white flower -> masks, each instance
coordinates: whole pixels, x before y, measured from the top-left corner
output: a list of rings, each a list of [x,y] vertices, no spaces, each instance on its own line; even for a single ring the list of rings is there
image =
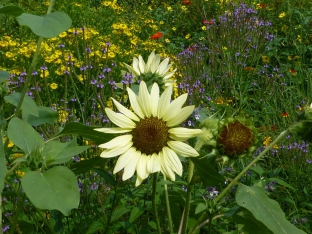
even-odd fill
[[[138,97],[129,87],[127,89],[130,102],[133,112],[129,110],[114,99],[112,99],[116,107],[120,113],[117,113],[106,107],[105,111],[108,117],[119,128],[102,128],[94,130],[106,133],[129,133],[116,137],[110,141],[98,146],[105,149],[101,154],[101,157],[108,158],[119,156],[113,172],[116,173],[124,168],[122,180],[126,180],[133,176],[136,170],[137,175],[136,186],[140,185],[144,179],[148,177],[150,173],[161,172],[168,178],[175,180],[175,172],[182,177],[182,165],[178,156],[189,157],[194,157],[199,155],[197,151],[189,145],[183,142],[190,138],[194,137],[203,132],[199,129],[189,129],[176,126],[182,123],[194,110],[194,106],[190,106],[182,107],[188,97],[186,93],[171,102],[172,86],[169,86],[159,97],[159,87],[155,82],[152,86],[150,94],[145,83],[141,80]]]
[[[132,83],[136,83],[139,80],[144,80],[148,86],[152,85],[155,81],[159,86],[168,86],[175,82],[175,80],[170,79],[173,75],[177,69],[170,71],[172,64],[169,64],[169,57],[160,62],[160,55],[153,52],[149,56],[146,64],[140,54],[138,58],[134,57],[133,60],[132,66],[125,63],[124,64],[133,77]],[[120,83],[117,83],[116,86],[122,88],[124,84]],[[122,71],[123,76],[125,77],[127,72],[126,71]],[[128,83],[127,81],[123,83]]]

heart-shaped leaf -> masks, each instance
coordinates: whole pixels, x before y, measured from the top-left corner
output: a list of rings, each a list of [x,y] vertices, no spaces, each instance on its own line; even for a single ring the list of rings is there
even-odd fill
[[[61,211],[66,216],[71,213],[71,209],[78,208],[80,197],[77,181],[74,174],[71,170],[66,167],[61,166],[57,166],[48,170],[43,173],[37,171],[33,171],[27,172],[21,181],[23,189],[29,199],[33,204],[35,206],[40,209],[57,210]]]
[[[50,38],[58,36],[61,33],[65,31],[71,27],[72,21],[69,16],[65,13],[61,12],[54,12],[49,14],[42,17],[40,16],[29,14],[24,13],[16,18],[19,24],[23,26],[28,26],[36,35],[41,36],[46,38]]]

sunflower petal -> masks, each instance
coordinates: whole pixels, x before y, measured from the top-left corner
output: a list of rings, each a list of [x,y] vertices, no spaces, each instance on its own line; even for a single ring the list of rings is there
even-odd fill
[[[151,157],[149,161],[148,160],[147,168],[149,173],[154,173],[160,171],[161,167],[160,160],[160,158],[155,152]]]
[[[141,153],[139,151],[135,151],[137,152],[134,152],[132,158],[129,162],[124,168],[124,172],[122,178],[122,180],[126,180],[133,176],[138,162],[141,156]]]
[[[113,98],[112,99],[114,103],[114,104],[120,112],[129,118],[136,121],[140,121],[140,119],[131,111],[122,105],[117,101]]]
[[[141,108],[139,104],[137,95],[129,88],[127,88],[128,93],[131,106],[135,113],[136,114],[142,119],[143,117],[144,119],[144,115]]]
[[[117,137],[116,137],[110,141],[103,144],[100,144],[99,146],[100,148],[111,149],[117,147],[122,147],[126,145],[130,142],[131,142],[132,138],[132,135],[122,135]]]
[[[159,85],[158,87],[157,83],[154,83],[151,90],[151,112],[152,116],[157,117],[157,113],[159,100]]]
[[[134,128],[136,125],[133,121],[126,116],[120,113],[116,113],[110,109],[109,108],[105,108],[105,111],[108,117],[113,123],[122,128]]]
[[[177,128],[172,128],[167,131],[170,133],[170,138],[177,141],[184,141],[190,138],[191,138],[195,137],[201,133],[202,133],[202,130],[200,129],[190,129],[179,127]]]
[[[171,115],[164,121],[167,121],[167,125],[170,127],[172,127],[176,126],[180,124],[191,115],[195,107],[196,106],[187,106],[181,109],[169,108]]]
[[[194,157],[199,156],[199,154],[194,148],[189,145],[179,141],[168,141],[167,143],[169,147],[179,155],[185,157]]]
[[[129,143],[122,147],[115,148],[109,149],[103,151],[100,156],[104,158],[110,158],[123,154],[125,152],[132,146],[133,142],[129,142]]]
[[[95,128],[97,129],[93,129],[96,131],[106,133],[125,133],[130,132],[134,129],[130,128]]]
[[[161,76],[165,74],[169,61],[169,58],[167,58],[163,60],[159,65],[157,70],[156,71],[160,76],[161,74]],[[171,63],[168,69],[173,65]]]
[[[151,98],[146,85],[144,81],[141,81],[139,88],[139,94],[137,99],[138,101],[142,111],[144,115],[144,117],[150,117],[151,115]]]
[[[161,119],[167,111],[169,107],[172,93],[172,90],[173,88],[171,84],[170,86],[166,88],[164,92],[162,94],[159,100],[157,115],[159,119]]]
[[[148,58],[148,60],[146,64],[146,68],[148,71],[151,70],[151,65],[153,61],[155,54],[155,53],[156,52],[152,51]]]
[[[182,166],[181,162],[179,158],[174,151],[167,147],[164,147],[162,152],[163,152],[164,157],[165,161],[165,164],[172,168],[172,170],[178,174],[180,176],[182,176]]]
[[[150,159],[150,156],[148,156],[145,154],[141,154],[141,156],[136,166],[136,168],[137,176],[144,180],[145,179],[149,176],[149,171],[148,173],[147,165]]]
[[[139,55],[138,59],[139,63],[138,61],[138,66],[140,71],[140,75],[141,73],[145,73],[145,63],[141,55]]]
[[[133,147],[130,148],[130,149],[121,155],[118,159],[113,172],[114,174],[118,172],[124,168],[135,156],[136,154],[135,155],[136,149]]]
[[[164,156],[162,152],[159,152],[161,166],[161,170],[162,174],[163,174],[170,179],[170,180],[175,181],[175,175],[172,169],[169,167],[168,166],[165,162]]]
[[[159,65],[160,61],[160,55],[158,54],[156,54],[153,59],[152,63],[150,67],[150,71],[151,73],[155,73]]]
[[[166,121],[170,119],[175,118],[177,117],[177,113],[181,110],[181,108],[185,102],[187,98],[188,94],[186,93],[180,96],[176,99],[171,102],[166,112],[163,117],[163,120]]]

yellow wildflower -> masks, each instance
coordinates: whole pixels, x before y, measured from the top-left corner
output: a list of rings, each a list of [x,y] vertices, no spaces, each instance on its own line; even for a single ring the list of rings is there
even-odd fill
[[[54,83],[52,83],[51,85],[50,83],[50,87],[53,91],[54,90],[58,88],[58,84]]]
[[[286,13],[285,12],[281,12],[283,13],[279,14],[279,18],[282,18],[286,16]]]

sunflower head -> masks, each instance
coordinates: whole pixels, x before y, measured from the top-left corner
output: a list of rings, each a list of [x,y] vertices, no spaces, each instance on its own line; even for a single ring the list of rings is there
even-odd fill
[[[311,105],[303,108],[303,111],[300,112],[297,119],[298,121],[293,127],[295,131],[301,138],[303,140],[310,142],[312,142],[312,102]]]
[[[187,98],[187,94],[183,94],[171,102],[173,88],[171,84],[160,96],[160,90],[158,85],[154,82],[149,93],[146,82],[140,81],[138,96],[129,87],[127,88],[129,100],[131,105],[131,111],[112,98],[115,107],[119,112],[117,113],[106,107],[105,111],[108,117],[117,127],[115,128],[102,128],[94,130],[106,133],[120,133],[121,135],[108,142],[98,145],[105,150],[101,153],[101,157],[108,158],[119,156],[114,171],[115,174],[124,168],[123,180],[129,179],[137,171],[137,178],[136,185],[138,185],[152,173],[160,171],[169,179],[175,180],[175,173],[182,176],[182,165],[178,156],[189,157],[194,157],[199,156],[198,152],[188,144],[184,142],[190,138],[197,136],[203,132],[199,129],[190,129],[179,127],[180,124],[193,113],[194,106],[183,106]]]
[[[219,128],[219,132],[217,138],[217,147],[220,152],[227,157],[231,159],[241,158],[245,156],[251,155],[255,148],[254,144],[255,145],[257,141],[257,130],[253,126],[252,120],[248,120],[241,116],[239,116],[234,118],[233,117],[227,118],[220,122]]]
[[[144,61],[141,55],[133,58],[133,62],[131,66],[125,63],[124,63],[129,73],[131,73],[133,80],[131,83],[136,83],[143,80],[150,89],[154,83],[157,83],[161,90],[164,90],[165,87],[171,85],[176,81],[172,77],[177,69],[171,69],[173,63],[169,64],[169,57],[161,61],[161,56],[153,51],[149,56],[147,62]],[[123,86],[122,83],[117,83],[116,86],[121,88]],[[124,70],[122,73],[126,73]]]

